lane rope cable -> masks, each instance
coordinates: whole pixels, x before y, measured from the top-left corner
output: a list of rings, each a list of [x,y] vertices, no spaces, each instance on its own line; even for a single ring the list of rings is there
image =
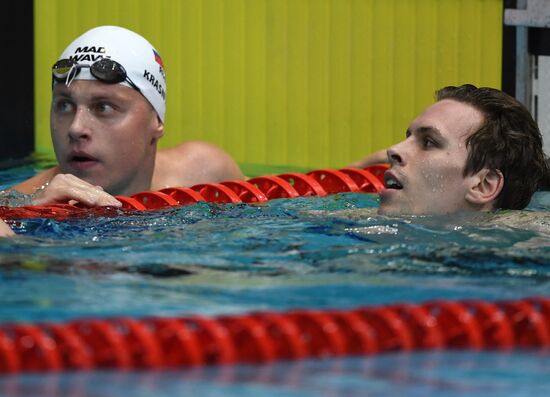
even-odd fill
[[[287,173],[271,176],[263,176],[252,178],[246,181],[226,181],[218,183],[206,183],[188,187],[177,187],[167,188],[156,191],[140,192],[129,197],[125,196],[115,196],[122,204],[122,208],[108,207],[86,208],[78,205],[66,204],[56,204],[44,206],[28,206],[14,207],[0,206],[0,219],[9,220],[41,218],[46,218],[60,220],[91,215],[104,216],[115,216],[138,210],[153,210],[173,206],[191,205],[200,201],[219,203],[255,203],[264,202],[272,199],[302,197],[307,196],[322,196],[344,192],[354,192],[377,193],[383,188],[383,174],[389,166],[384,164],[378,164],[363,169],[351,168],[345,168],[338,170],[325,169],[312,171],[306,174],[302,173]]]
[[[21,323],[0,325],[0,373],[32,372],[103,369],[154,369],[242,363],[266,363],[282,360],[371,355],[394,351],[439,350],[447,349],[508,350],[515,348],[548,348],[550,344],[550,298],[530,298],[514,301],[487,302],[474,300],[462,301],[434,301],[417,304],[409,303],[357,308],[352,310],[293,310],[286,312],[260,312],[212,317],[197,316],[166,318],[139,318],[80,319],[64,323]]]

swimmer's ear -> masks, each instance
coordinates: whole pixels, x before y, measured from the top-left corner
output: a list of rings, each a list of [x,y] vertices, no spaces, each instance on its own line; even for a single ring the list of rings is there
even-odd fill
[[[483,209],[492,209],[492,206],[498,196],[502,190],[504,183],[504,177],[501,171],[497,169],[490,169],[484,168],[470,177],[472,182],[469,189],[466,194],[466,200],[476,207]]]
[[[152,143],[154,143],[158,141],[164,134],[164,124],[158,115],[157,116],[154,123],[153,130],[154,130],[153,135]]]

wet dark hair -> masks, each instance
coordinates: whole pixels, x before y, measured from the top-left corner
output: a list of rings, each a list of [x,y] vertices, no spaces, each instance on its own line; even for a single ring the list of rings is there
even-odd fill
[[[484,87],[478,88],[470,84],[456,87],[452,86],[444,87],[436,92],[437,100],[449,99],[468,104],[480,111],[484,116],[484,120],[480,128],[467,138],[468,156],[464,171],[465,176],[474,174],[484,168],[500,170],[504,177],[504,184],[501,192],[494,202],[494,209],[522,209],[527,206],[536,190],[550,181],[550,173],[543,150],[542,137],[538,127],[528,110],[514,98],[497,89]]]

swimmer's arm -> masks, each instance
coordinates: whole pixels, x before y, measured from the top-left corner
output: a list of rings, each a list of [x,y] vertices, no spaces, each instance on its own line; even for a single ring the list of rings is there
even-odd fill
[[[244,180],[245,178],[237,163],[233,160],[231,156],[220,148],[210,143],[198,141],[189,141],[172,148],[161,150],[157,154],[152,184],[152,190],[158,190],[167,187],[187,187],[202,183],[213,183],[231,180]]]
[[[67,203],[72,200],[77,201],[87,206],[121,206],[121,203],[112,196],[104,191],[100,186],[93,185],[71,174],[60,174],[58,167],[53,167],[11,188],[25,194],[32,194],[32,205],[46,205],[60,203]]]
[[[388,150],[384,149],[370,154],[364,158],[349,165],[351,167],[360,168],[364,168],[370,165],[379,164],[388,162],[387,151]]]
[[[41,172],[38,174],[10,188],[24,194],[31,194],[41,187],[48,183],[55,175],[59,173],[58,167],[57,166]]]
[[[2,220],[0,220],[0,237],[6,237],[13,236],[14,234],[14,233],[8,225]]]

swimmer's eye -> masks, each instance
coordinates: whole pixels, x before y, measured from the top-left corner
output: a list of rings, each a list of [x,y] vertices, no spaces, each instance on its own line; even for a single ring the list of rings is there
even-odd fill
[[[429,137],[426,137],[422,138],[422,147],[425,149],[434,148],[432,147],[437,147],[438,145],[436,141]]]
[[[101,101],[103,102],[99,102],[94,105],[94,110],[98,113],[103,114],[107,114],[111,113],[115,111],[115,106],[111,103]]]
[[[73,103],[70,101],[66,99],[60,99],[54,102],[54,111],[58,113],[67,113],[73,111],[74,107]]]

